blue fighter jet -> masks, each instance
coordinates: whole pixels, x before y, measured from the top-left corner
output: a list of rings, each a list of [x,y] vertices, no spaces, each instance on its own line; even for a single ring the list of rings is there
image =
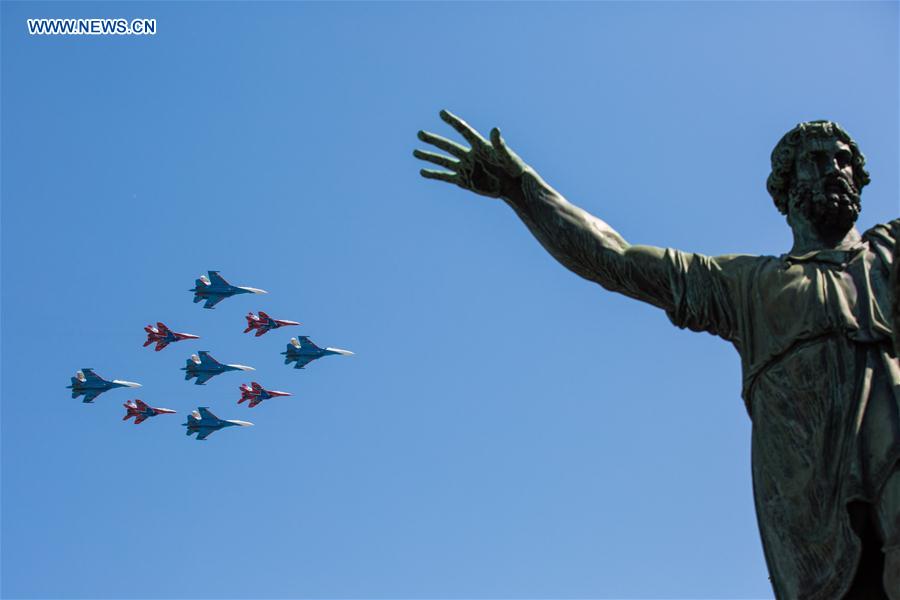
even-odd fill
[[[72,390],[72,398],[77,398],[82,395],[86,396],[81,400],[85,403],[92,403],[98,395],[108,390],[120,387],[141,387],[141,384],[119,380],[108,381],[99,376],[90,368],[84,368],[76,372],[76,376],[71,378],[71,385],[66,387]]]
[[[189,436],[196,433],[198,442],[204,440],[212,433],[226,427],[235,426],[253,426],[251,422],[236,420],[222,420],[217,417],[206,407],[200,407],[188,415],[186,422],[182,425],[187,427],[186,434]]]
[[[180,369],[186,371],[185,379],[189,380],[196,377],[195,385],[200,385],[204,384],[213,377],[224,372],[236,370],[251,371],[256,370],[252,367],[238,364],[223,364],[214,359],[207,351],[202,351],[191,356],[186,362],[186,366]]]
[[[250,287],[240,286],[234,286],[230,284],[220,275],[218,271],[208,271],[208,276],[201,276],[195,282],[195,288],[190,289],[195,295],[193,301],[195,303],[205,300],[204,308],[211,309],[218,303],[224,299],[237,294],[249,293],[260,294],[264,294],[269,293],[264,290]]]
[[[281,353],[285,356],[285,365],[295,361],[294,369],[303,369],[307,364],[324,356],[336,354],[343,355],[353,355],[354,353],[350,351],[337,348],[321,348],[312,342],[308,336],[299,336],[291,339],[286,351]]]

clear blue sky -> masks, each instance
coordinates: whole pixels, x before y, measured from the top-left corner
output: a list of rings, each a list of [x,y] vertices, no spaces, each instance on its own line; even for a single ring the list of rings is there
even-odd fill
[[[789,230],[765,192],[769,153],[781,135],[800,120],[831,118],[845,125],[867,155],[873,184],[864,191],[861,229],[898,216],[898,3],[157,3],[2,3],[2,596],[9,598],[755,598],[771,596],[753,509],[749,463],[750,423],[742,405],[738,356],[725,341],[674,329],[661,311],[612,294],[569,273],[548,256],[505,205],[417,176],[417,129],[451,135],[436,113],[447,107],[483,131],[498,124],[510,145],[565,196],[614,225],[629,241],[711,253],[783,253],[790,245]],[[252,379],[295,395],[250,409],[236,403],[245,374],[228,373],[203,386],[188,385],[178,368],[197,349],[257,368]],[[159,21],[154,37],[30,37],[26,17],[150,17]],[[193,279],[216,268],[234,283],[266,288],[269,296],[236,296],[209,312],[190,302]],[[299,372],[285,366],[279,353],[296,332],[357,353],[353,358],[328,357]],[[90,406],[71,399],[65,385],[80,366],[144,386],[108,392]],[[257,426],[217,433],[203,444],[186,437],[179,423],[198,404]],[[203,336],[156,353],[142,347],[144,324],[157,321]],[[244,313],[260,309],[305,325],[257,338],[242,334]],[[121,421],[124,400],[135,398],[180,411],[136,426]]]

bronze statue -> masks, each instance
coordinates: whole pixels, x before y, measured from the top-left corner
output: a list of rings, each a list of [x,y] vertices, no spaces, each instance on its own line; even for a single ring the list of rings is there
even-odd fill
[[[416,150],[413,155],[447,170],[421,170],[423,177],[445,181],[486,196],[503,198],[550,254],[570,270],[609,289],[662,308],[677,327],[710,332],[732,343],[741,356],[743,375],[742,395],[752,422],[752,471],[756,511],[771,581],[777,598],[820,600],[839,598],[884,598],[900,600],[900,367],[891,334],[900,310],[891,303],[891,271],[900,219],[859,233],[854,225],[860,211],[860,191],[870,181],[859,147],[838,124],[826,121],[802,122],[783,137],[774,149],[767,189],[793,231],[793,247],[783,256],[712,256],[630,244],[603,221],[568,202],[507,146],[496,127],[488,140],[457,117],[443,110],[440,116],[466,139],[471,148],[421,130],[417,137],[448,155]]]

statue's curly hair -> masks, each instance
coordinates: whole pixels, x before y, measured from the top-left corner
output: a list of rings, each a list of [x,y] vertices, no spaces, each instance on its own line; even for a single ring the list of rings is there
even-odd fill
[[[782,137],[773,150],[771,156],[772,169],[767,181],[767,189],[779,211],[783,214],[787,214],[789,194],[793,180],[795,159],[798,151],[808,137],[835,137],[847,144],[850,148],[852,156],[851,160],[854,174],[854,184],[858,191],[870,182],[870,177],[865,168],[865,158],[858,146],[838,123],[825,120],[819,120],[800,123]]]

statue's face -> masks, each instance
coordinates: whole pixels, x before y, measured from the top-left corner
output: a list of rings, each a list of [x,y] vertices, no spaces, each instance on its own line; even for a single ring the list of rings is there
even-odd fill
[[[854,183],[851,148],[845,142],[833,137],[811,137],[806,140],[802,149],[795,158],[794,179],[790,194],[792,209],[800,210],[821,233],[829,235],[843,235],[851,229],[857,218],[861,209],[859,192]]]

